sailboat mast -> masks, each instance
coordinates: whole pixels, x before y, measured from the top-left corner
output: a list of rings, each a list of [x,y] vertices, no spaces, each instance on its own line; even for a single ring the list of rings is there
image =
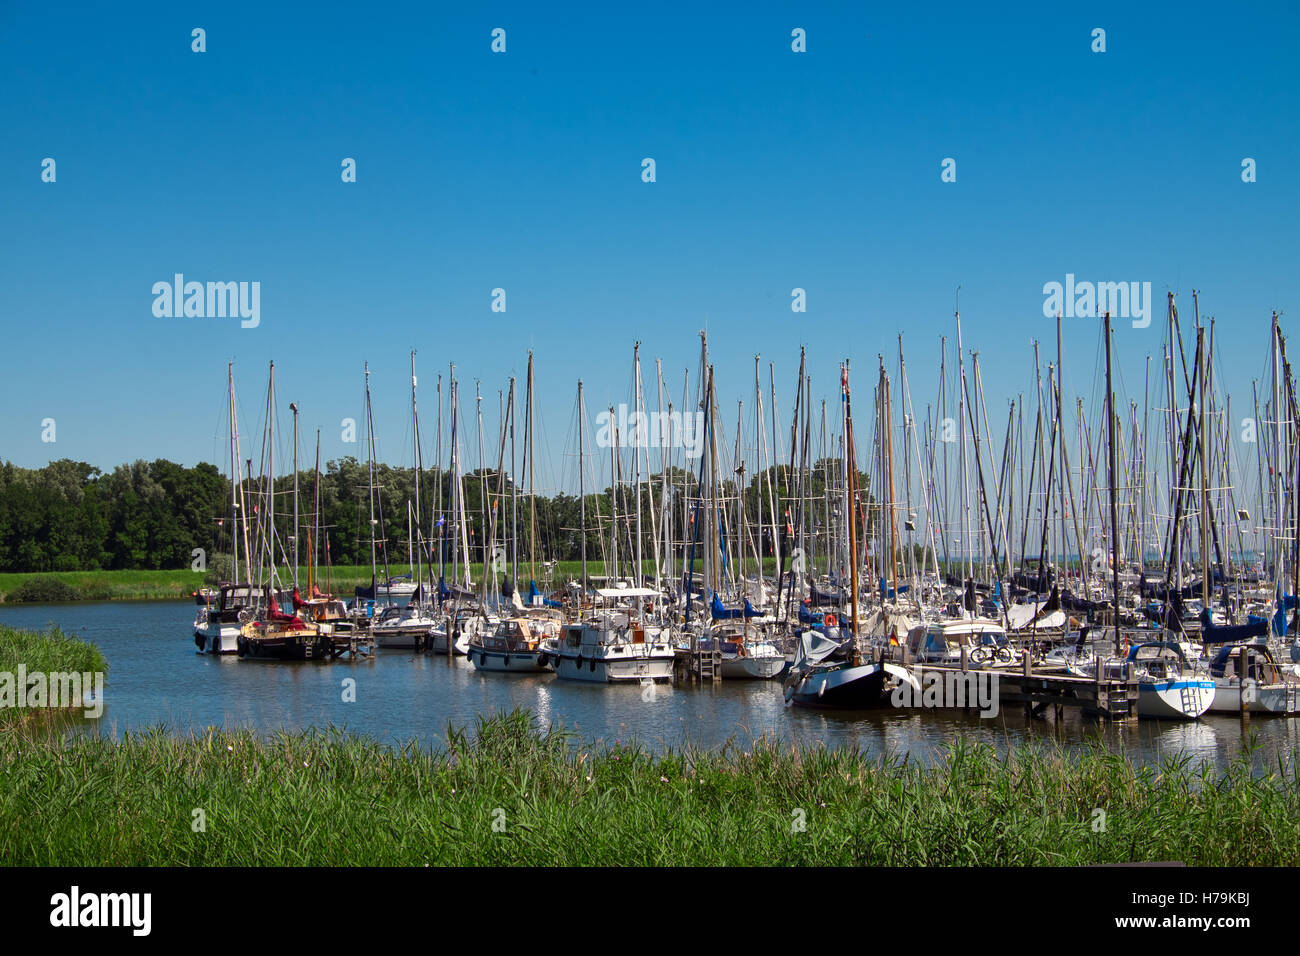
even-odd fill
[[[1202,584],[1202,599],[1207,612],[1212,602],[1212,568],[1210,560],[1209,481],[1209,445],[1206,432],[1206,407],[1208,403],[1208,378],[1209,354],[1204,351],[1205,345],[1204,326],[1197,325],[1197,348],[1202,357],[1199,367],[1200,381],[1198,389],[1200,398],[1197,410],[1197,428],[1200,447],[1200,545],[1203,577]],[[1192,297],[1196,300],[1195,290]]]
[[[413,521],[414,532],[408,532],[409,548],[414,545],[414,536],[420,533],[420,525],[422,517],[420,492],[422,481],[422,461],[416,392],[417,382],[414,363],[415,351],[411,351],[411,381],[414,453],[416,474],[415,489],[415,507]],[[425,601],[422,559],[422,547],[415,547],[416,563],[414,578],[418,594],[422,596],[421,604]]]
[[[579,611],[581,607],[581,602],[587,588],[587,551],[585,485],[585,425],[583,405],[583,387],[582,380],[578,380],[578,408],[580,520],[581,589],[579,597]]]
[[[291,403],[290,408],[293,415],[293,467],[294,471],[293,482],[293,585],[296,590],[299,585],[299,502],[298,469],[299,433],[298,407],[296,403]]]
[[[269,581],[274,600],[275,578],[275,526],[274,522],[275,500],[274,480],[275,476],[274,459],[274,423],[275,411],[274,388],[274,361],[270,362],[267,417],[268,427],[268,473],[269,477],[268,488],[268,513]]]
[[[370,550],[372,576],[371,589],[373,598],[377,599],[378,595],[375,589],[377,582],[377,560],[375,542],[375,535],[374,464],[373,420],[371,410],[371,401],[369,381],[370,377],[367,361],[363,365],[365,384],[365,395],[368,455],[369,522]]]
[[[635,538],[634,555],[635,565],[634,584],[638,587],[643,587],[642,529],[641,462],[639,449],[644,436],[644,419],[642,413],[642,389],[639,353],[640,341],[634,343],[634,420],[635,440],[630,442],[633,462],[633,485],[636,504],[635,519]]]
[[[320,431],[318,427],[316,434],[315,470],[313,493],[314,500],[312,525],[314,533],[309,540],[309,565],[308,598],[314,596],[315,581],[318,576],[317,571],[317,549],[319,545],[320,523]]]
[[[858,564],[856,546],[856,509],[855,500],[856,478],[856,461],[853,437],[849,380],[849,359],[842,364],[841,382],[845,409],[845,453],[848,478],[847,487],[849,506],[847,515],[851,561],[851,615],[853,635],[853,662],[856,667],[861,663],[858,612]]]
[[[511,494],[511,586],[516,587],[518,580],[518,508],[517,453],[515,419],[515,393],[516,379],[511,376],[509,394],[509,432],[511,452],[511,470],[510,474]]]
[[[232,525],[231,530],[234,584],[240,580],[239,563],[239,541],[242,518],[239,502],[239,491],[242,484],[238,464],[237,431],[233,378],[233,361],[228,366],[228,397],[230,430],[231,497],[231,515]]]
[[[536,513],[534,479],[534,463],[535,457],[534,434],[534,373],[533,354],[531,349],[528,354],[527,379],[525,455],[527,463],[529,488],[529,567],[531,580],[536,581],[535,559],[536,547]]]
[[[1108,436],[1109,453],[1108,458],[1108,482],[1110,486],[1110,501],[1112,568],[1112,581],[1114,600],[1115,653],[1120,654],[1120,557],[1118,524],[1117,451],[1115,429],[1117,418],[1114,403],[1111,345],[1111,317],[1107,311],[1104,326],[1106,361]]]

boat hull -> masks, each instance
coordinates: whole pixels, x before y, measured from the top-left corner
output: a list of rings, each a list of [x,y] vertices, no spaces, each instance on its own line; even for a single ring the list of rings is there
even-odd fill
[[[330,636],[318,633],[304,634],[291,632],[287,634],[263,637],[240,637],[237,652],[241,659],[280,661],[310,661],[330,659],[332,642]]]
[[[1193,679],[1139,683],[1139,694],[1137,704],[1139,717],[1163,719],[1196,719],[1209,710],[1216,695],[1216,690],[1213,681]]]
[[[1255,699],[1247,701],[1245,709],[1248,713],[1266,715],[1284,715],[1300,713],[1300,686],[1285,684],[1259,686],[1255,687]],[[1241,689],[1240,683],[1234,680],[1229,684],[1216,682],[1215,696],[1208,712],[1219,714],[1238,714],[1242,712]]]
[[[549,666],[540,662],[539,652],[522,650],[510,651],[492,650],[470,645],[467,656],[469,661],[477,670],[489,672],[534,673],[549,671]]]
[[[665,655],[630,655],[619,657],[591,657],[560,654],[555,663],[556,675],[562,679],[599,683],[639,682],[645,679],[662,681],[671,680],[675,657],[670,652]]]
[[[774,679],[784,672],[787,665],[784,655],[774,656],[724,656],[721,663],[721,674],[724,679],[754,679],[761,680]]]
[[[376,629],[372,630],[372,635],[375,641],[375,646],[380,649],[407,650],[420,650],[430,645],[432,627],[427,627],[384,630]]]
[[[818,708],[871,709],[888,705],[887,682],[888,672],[877,663],[831,670],[817,670],[808,674],[795,685],[790,701],[797,706]]]
[[[448,636],[445,630],[441,628],[435,628],[431,633],[428,645],[428,650],[437,655],[448,655]],[[451,644],[451,651],[456,656],[466,656],[469,649],[470,636],[463,633]]]
[[[240,625],[211,625],[201,628],[196,628],[194,636],[197,653],[226,654],[232,654],[237,653],[237,644],[240,633]]]

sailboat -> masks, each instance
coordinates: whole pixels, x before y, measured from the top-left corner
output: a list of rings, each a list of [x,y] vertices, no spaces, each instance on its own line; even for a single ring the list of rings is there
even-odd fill
[[[585,424],[582,381],[578,382],[578,413],[580,489],[581,591],[578,604],[584,610],[579,619],[565,625],[557,641],[543,643],[542,662],[551,664],[561,679],[601,683],[638,683],[642,681],[666,681],[671,679],[675,660],[670,628],[657,620],[663,594],[654,588],[619,586],[596,589],[591,593],[592,603],[586,608],[587,561],[586,557]],[[611,458],[612,496],[616,501],[618,490],[615,449]]]
[[[236,653],[242,624],[240,614],[253,605],[253,591],[245,578],[244,583],[221,583],[215,595],[211,595],[199,607],[194,624],[194,640],[199,653]],[[230,431],[231,495],[229,516],[234,579],[240,581],[240,534],[245,535],[245,564],[251,566],[248,560],[247,529],[242,505],[243,483],[240,479],[238,431],[232,361],[228,365],[228,407]]]
[[[313,493],[314,504],[312,521],[308,531],[308,566],[307,597],[295,599],[296,614],[318,625],[322,632],[334,636],[351,635],[355,628],[355,623],[342,599],[328,592],[329,584],[326,583],[327,592],[322,593],[317,586],[318,570],[317,545],[320,539],[320,432],[318,428],[316,438],[316,448]],[[328,545],[326,551],[328,557]]]
[[[844,412],[846,496],[844,510],[847,517],[851,592],[849,606],[852,624],[847,636],[837,624],[806,629],[799,634],[790,674],[785,683],[785,700],[790,704],[803,707],[872,708],[885,705],[894,688],[906,681],[919,693],[919,682],[905,667],[882,660],[866,662],[859,641],[857,522],[858,511],[857,462],[853,439],[853,428],[848,360],[841,367],[841,390]]]
[[[422,586],[413,584],[405,606],[389,606],[372,625],[371,630],[377,648],[422,650],[430,645],[439,622],[433,610],[426,591]],[[423,472],[421,455],[418,410],[416,395],[415,352],[411,351],[411,402],[416,469],[415,500],[407,505],[408,541],[408,560],[414,570],[412,577],[423,584],[423,544],[416,545],[415,539],[421,525],[420,488]],[[391,592],[392,579],[388,583]]]
[[[267,559],[267,583],[255,592],[258,602],[255,613],[243,612],[240,619],[245,619],[236,642],[238,657],[279,661],[294,660],[324,660],[330,658],[333,639],[314,622],[306,621],[282,607],[286,604],[292,605],[298,596],[296,586],[287,599],[283,590],[278,589],[276,558],[278,544],[275,519],[275,479],[274,438],[275,402],[274,361],[270,365],[267,407],[267,488],[264,524],[259,520],[262,532],[261,555]],[[291,404],[295,425],[295,486],[296,490],[297,406]],[[298,528],[294,527],[293,539],[296,545]],[[295,494],[295,524],[297,515],[297,500]]]

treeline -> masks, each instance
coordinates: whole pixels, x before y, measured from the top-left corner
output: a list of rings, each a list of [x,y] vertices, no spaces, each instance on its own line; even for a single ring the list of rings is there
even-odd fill
[[[107,474],[86,463],[63,459],[36,470],[20,468],[7,462],[0,464],[0,570],[26,572],[113,569],[170,569],[190,566],[192,549],[213,541],[214,521],[228,483],[213,465],[202,463],[190,469],[166,460],[120,465]]]
[[[0,462],[0,572],[165,570],[191,567],[195,548],[209,556],[231,552],[231,485],[216,466],[204,462],[189,468],[164,459],[123,464],[106,473],[87,463],[63,459],[36,470]],[[509,539],[514,526],[520,559],[576,561],[582,552],[582,501],[576,494],[530,495],[493,472],[477,471],[464,475],[454,490],[448,473],[435,468],[422,472],[419,490],[420,525],[415,523],[416,475],[414,469],[376,465],[374,473],[374,533],[378,563],[405,564],[414,547],[436,556],[440,546],[450,548],[457,512],[463,511],[472,560],[480,561],[495,513],[497,544]],[[312,470],[298,473],[299,544],[301,563],[307,563],[309,542],[322,565],[370,565],[371,482],[368,464],[349,457],[329,462],[318,480]],[[771,554],[770,534],[757,526],[760,502],[766,525],[771,523],[768,484],[779,501],[792,493],[784,467],[754,476],[743,489],[749,542],[745,550]],[[610,524],[614,495],[610,487],[586,496],[587,556],[597,562],[613,547]],[[691,539],[689,504],[697,496],[697,475],[673,468],[666,478],[674,541]],[[284,557],[292,552],[293,475],[277,477],[274,488],[278,551]],[[618,485],[618,549],[625,560],[634,552],[636,489],[626,475]],[[658,475],[642,479],[642,553],[648,558],[654,552],[650,510],[661,520],[665,481]],[[237,489],[255,542],[257,517],[265,514],[268,502],[264,480],[246,477]],[[826,474],[837,485],[840,463],[830,461],[814,466],[808,495],[820,500]],[[735,481],[725,483],[721,508],[728,535],[738,530]]]

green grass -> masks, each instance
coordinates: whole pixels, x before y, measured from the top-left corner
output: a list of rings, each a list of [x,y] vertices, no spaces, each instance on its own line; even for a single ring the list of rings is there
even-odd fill
[[[21,663],[29,672],[38,671],[43,673],[105,671],[108,665],[97,646],[64,634],[56,627],[42,633],[20,630],[0,624],[0,672],[14,672]]]
[[[16,682],[20,664],[28,675],[37,672],[47,675],[58,673],[106,673],[109,665],[96,645],[66,635],[56,627],[41,633],[20,630],[0,624],[0,672],[14,676],[10,679]],[[81,710],[80,705],[62,712],[48,708],[21,708],[8,705],[0,708],[0,738],[11,736],[24,726],[34,725],[48,729],[59,724],[60,715]]]
[[[412,744],[398,750],[334,731],[261,737],[251,732],[208,732],[182,739],[157,729],[116,741],[80,734],[0,733],[0,860],[23,865],[687,865],[1006,865],[1178,860],[1197,865],[1300,865],[1300,800],[1294,777],[1280,773],[1253,775],[1246,759],[1220,772],[1179,760],[1141,771],[1115,754],[1022,747],[1003,760],[990,748],[956,743],[933,768],[819,747],[789,748],[772,741],[653,757],[634,743],[600,750],[580,746],[567,734],[537,731],[529,714],[518,712],[480,721],[474,733],[449,729],[447,746],[431,753]],[[1094,832],[1095,809],[1106,813],[1105,832]]]
[[[111,600],[188,599],[203,582],[203,573],[186,570],[107,570],[79,572],[0,573],[0,601],[17,604],[25,599],[34,602],[46,603],[63,600]]]

